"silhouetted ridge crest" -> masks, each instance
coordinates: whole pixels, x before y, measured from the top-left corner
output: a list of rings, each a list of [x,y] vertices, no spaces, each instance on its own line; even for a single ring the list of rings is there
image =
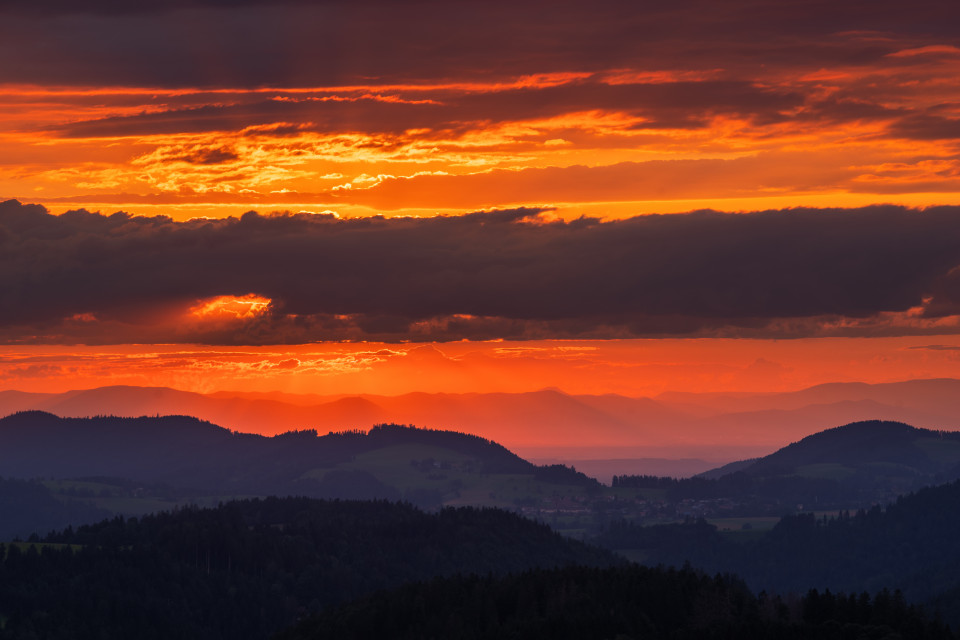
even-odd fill
[[[833,462],[851,464],[863,464],[885,462],[921,467],[930,462],[930,456],[916,445],[919,438],[940,438],[960,442],[960,433],[937,431],[917,428],[901,422],[873,420],[857,422],[825,430],[791,444],[761,459],[743,470],[749,474],[761,474],[777,468],[789,468],[804,464]]]
[[[0,421],[0,469],[14,478],[55,478],[102,477],[129,478],[186,489],[201,489],[217,494],[290,495],[362,499],[398,499],[402,495],[367,471],[348,468],[356,458],[368,452],[395,447],[398,460],[406,467],[411,460],[405,446],[436,447],[470,459],[470,468],[479,473],[537,474],[538,468],[495,442],[474,435],[395,424],[378,424],[366,432],[358,430],[319,435],[314,428],[292,431],[271,437],[229,431],[214,424],[188,416],[61,418],[43,412],[23,412]],[[551,469],[543,481],[576,484],[597,483],[573,470]],[[417,504],[435,504],[440,497],[416,497]],[[428,451],[420,459],[432,456]]]
[[[783,515],[786,505],[806,505],[810,508],[830,509],[889,502],[907,492],[960,478],[960,433],[922,429],[899,422],[874,420],[852,423],[814,434],[760,459],[727,465],[723,469],[686,479],[662,478],[650,476],[614,476],[614,486],[664,489],[671,500],[733,498],[749,501],[761,512],[771,515]]]
[[[38,410],[24,410],[15,412],[0,419],[0,429],[7,424],[16,424],[22,421],[27,420],[34,424],[43,421],[48,424],[58,423],[62,418],[49,412]]]

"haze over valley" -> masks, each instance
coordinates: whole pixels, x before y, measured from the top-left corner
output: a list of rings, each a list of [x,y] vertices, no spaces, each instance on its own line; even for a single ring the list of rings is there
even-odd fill
[[[522,393],[415,393],[398,396],[352,395],[328,397],[290,394],[194,393],[165,388],[109,387],[48,394],[0,391],[0,415],[26,410],[42,410],[64,417],[111,415],[131,417],[178,414],[193,416],[236,431],[272,435],[296,429],[315,429],[321,432],[366,429],[376,424],[392,423],[465,432],[496,441],[529,458],[571,463],[619,458],[626,467],[603,470],[603,465],[593,464],[609,483],[610,474],[637,471],[635,459],[701,459],[692,468],[707,465],[691,473],[665,473],[659,475],[691,475],[717,464],[765,454],[820,430],[825,426],[875,419],[897,420],[927,429],[960,430],[960,380],[940,379],[881,384],[833,383],[787,393],[666,393],[650,398],[633,398],[615,394],[595,395],[567,394],[557,390]]]

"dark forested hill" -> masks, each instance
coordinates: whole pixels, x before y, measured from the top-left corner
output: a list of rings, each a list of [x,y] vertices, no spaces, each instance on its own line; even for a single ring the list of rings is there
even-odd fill
[[[369,430],[332,433],[320,436],[313,430],[290,432],[271,437],[233,432],[188,416],[173,416],[130,418],[105,417],[85,418],[62,418],[43,412],[30,411],[14,414],[0,420],[0,473],[11,478],[48,478],[116,477],[222,494],[299,494],[319,497],[368,498],[403,498],[401,491],[374,478],[362,464],[351,464],[373,452],[385,452],[393,465],[441,469],[443,460],[449,459],[454,468],[479,474],[535,474],[538,468],[492,441],[466,434],[383,424]],[[568,471],[561,481],[572,484],[597,484],[594,480]],[[551,478],[563,471],[554,469]]]
[[[320,436],[313,430],[286,433],[272,437],[233,432],[189,416],[125,418],[109,417],[83,418],[60,418],[49,413],[31,411],[17,413],[0,420],[0,466],[8,477],[58,477],[109,476],[134,478],[150,482],[165,482],[188,487],[212,487],[242,491],[254,485],[262,491],[264,480],[271,479],[281,483],[293,481],[305,471],[318,467],[330,467],[365,452],[397,444],[420,444],[446,448],[473,457],[489,472],[531,472],[534,466],[499,445],[475,436],[451,432],[417,429],[395,425],[382,425],[365,432],[342,432]]]
[[[849,473],[875,475],[879,474],[932,476],[939,473],[956,473],[960,466],[960,432],[935,431],[916,428],[903,423],[886,421],[865,421],[825,430],[807,437],[754,462],[744,470],[755,475],[790,472],[810,474],[816,472],[809,465],[836,464]]]
[[[47,536],[40,544],[0,544],[0,638],[179,638],[226,639],[263,638],[310,612],[381,589],[443,575],[517,572],[536,567],[576,565],[606,566],[620,562],[611,554],[559,536],[543,526],[500,510],[463,508],[427,514],[409,505],[383,502],[323,501],[304,498],[235,501],[213,509],[188,509],[133,519],[119,518]]]
[[[188,509],[136,519],[117,519],[49,535],[40,542],[0,545],[0,640],[25,638],[70,639],[262,639],[300,620],[300,624],[279,636],[285,640],[332,638],[679,638],[891,638],[945,640],[954,636],[896,594],[842,596],[831,593],[811,593],[800,599],[753,595],[741,580],[726,576],[710,577],[692,569],[655,569],[625,564],[606,552],[561,537],[543,526],[495,509],[445,509],[431,516],[403,503],[273,499],[230,502],[215,509]]]
[[[24,538],[33,533],[40,532],[45,533],[52,530],[62,528],[72,523],[97,521],[111,515],[108,511],[97,508],[84,501],[66,501],[57,499],[47,486],[39,482],[22,480],[0,478],[0,540],[8,540],[18,536]]]
[[[801,486],[804,481],[809,484],[809,491],[797,491],[795,496],[783,495],[782,499],[806,504],[808,509],[858,501],[863,505],[887,502],[907,492],[960,478],[960,433],[919,429],[903,423],[884,421],[865,421],[825,430],[805,438],[756,461],[742,469],[740,473],[753,480],[753,484]]]
[[[631,566],[598,569],[578,567],[555,570],[538,570],[505,577],[455,577],[402,587],[321,614],[278,636],[277,640],[331,640],[385,638],[400,640],[499,640],[507,638],[530,640],[576,640],[642,638],[649,640],[718,639],[723,638],[780,640],[886,638],[929,640],[954,637],[943,625],[925,618],[921,611],[904,603],[901,597],[882,592],[876,597],[813,592],[788,604],[777,597],[754,597],[739,580],[726,576],[710,577],[690,569],[676,570]]]
[[[701,498],[726,498],[750,502],[753,509],[758,510],[764,505],[777,515],[799,508],[814,509],[854,508],[892,501],[900,495],[928,486],[960,479],[960,433],[927,430],[896,422],[882,421],[864,421],[828,429],[805,438],[762,458],[732,464],[696,477],[682,480],[660,479],[644,476],[614,476],[614,485],[624,487],[654,487],[665,489],[670,499]]]
[[[689,562],[708,571],[733,572],[743,577],[754,590],[802,593],[811,588],[875,592],[884,588],[900,589],[909,601],[935,603],[946,618],[955,624],[960,624],[960,545],[957,540],[960,529],[960,481],[945,485],[927,488],[899,499],[884,510],[879,506],[851,514],[847,512],[831,517],[802,514],[785,517],[769,532],[753,542],[734,544],[704,521],[653,527],[640,527],[625,523],[616,524],[595,541],[609,548],[638,550],[651,563],[678,565]]]
[[[810,514],[787,517],[752,548],[739,569],[755,585],[766,585],[770,588],[799,590],[814,586],[874,591],[885,587],[901,589],[912,601],[928,601],[942,593],[960,587],[960,546],[957,533],[960,529],[960,481],[943,486],[927,488],[905,497],[883,509],[878,506],[855,514],[832,518],[817,518]],[[953,622],[960,622],[960,601],[943,608]]]

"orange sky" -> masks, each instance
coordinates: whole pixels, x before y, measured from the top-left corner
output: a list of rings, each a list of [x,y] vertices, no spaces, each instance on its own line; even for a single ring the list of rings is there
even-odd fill
[[[685,0],[672,9],[638,11],[626,2],[570,3],[545,15],[531,7],[497,2],[450,7],[414,2],[402,13],[369,1],[341,7],[343,20],[363,20],[362,41],[347,43],[329,18],[296,3],[233,8],[228,21],[215,9],[184,11],[179,3],[157,1],[137,10],[49,8],[49,15],[8,8],[9,35],[1,50],[9,68],[0,74],[0,196],[45,204],[55,213],[72,208],[188,217],[238,215],[247,210],[334,211],[343,216],[451,213],[526,205],[557,207],[561,215],[615,216],[709,208],[732,211],[799,206],[860,206],[884,201],[915,206],[957,203],[960,192],[957,128],[960,120],[960,42],[935,22],[951,23],[953,9],[933,2],[909,9],[885,1],[829,7],[809,1],[701,3]],[[315,33],[313,47],[263,34],[254,53],[233,39],[256,29],[257,20]],[[331,59],[323,49],[336,34],[338,45]],[[371,20],[364,10],[382,9],[382,20]],[[136,32],[139,42],[117,33],[123,28]],[[539,19],[518,23],[528,10]],[[437,41],[438,26],[450,35]]]
[[[203,393],[222,391],[280,391],[290,393],[330,395],[362,393],[396,395],[418,391],[458,393],[481,392],[523,392],[553,387],[580,394],[615,393],[634,397],[652,396],[665,391],[788,391],[834,381],[893,382],[911,379],[955,377],[960,366],[960,337],[937,337],[771,340],[687,339],[588,341],[458,342],[435,345],[339,344],[226,348],[195,345],[68,347],[4,347],[0,353],[0,386],[28,391],[53,392],[112,385],[164,386]]]
[[[331,211],[346,216],[450,213],[525,205],[549,206],[568,219],[584,214],[614,217],[705,208],[734,211],[790,206],[855,206],[883,202],[920,206],[957,203],[960,187],[956,143],[910,129],[909,118],[938,118],[931,126],[955,127],[960,89],[941,80],[960,74],[960,49],[938,49],[908,56],[892,42],[890,54],[868,66],[827,73],[812,69],[782,77],[731,77],[731,72],[704,72],[701,77],[663,73],[652,77],[595,73],[456,86],[441,85],[210,91],[148,87],[120,87],[91,94],[82,88],[7,85],[0,95],[0,140],[5,152],[0,167],[0,195],[46,205],[55,213],[73,208],[175,217],[238,215],[247,210]],[[687,91],[703,92],[705,99],[732,84],[739,104],[686,106],[683,123],[656,122]],[[835,96],[855,95],[865,83],[883,90],[869,101]],[[527,102],[553,101],[548,108],[524,108]],[[646,96],[658,103],[642,108]],[[935,78],[917,84],[919,75]]]
[[[956,377],[960,326],[960,100],[960,8],[932,0],[906,5],[888,0],[824,4],[812,0],[708,2],[686,0],[641,10],[632,2],[509,3],[259,2],[153,0],[133,6],[52,1],[3,5],[0,82],[0,201],[18,199],[0,211],[0,389],[59,390],[110,384],[156,384],[194,390],[282,390],[306,393],[525,390],[554,386],[573,392],[649,395],[664,390],[786,390],[826,381]],[[677,220],[638,221],[633,216],[690,212],[709,208],[741,216],[668,216]],[[528,214],[466,215],[523,207]],[[103,215],[45,216],[81,209]],[[916,210],[869,208],[881,204],[905,205]]]

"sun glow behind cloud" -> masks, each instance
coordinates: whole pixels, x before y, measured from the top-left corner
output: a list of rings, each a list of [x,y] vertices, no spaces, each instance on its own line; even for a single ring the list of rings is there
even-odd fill
[[[265,313],[271,304],[272,300],[253,294],[248,294],[240,297],[232,296],[219,296],[201,302],[189,310],[192,315],[200,319],[216,319],[220,318],[241,319],[249,319]]]

